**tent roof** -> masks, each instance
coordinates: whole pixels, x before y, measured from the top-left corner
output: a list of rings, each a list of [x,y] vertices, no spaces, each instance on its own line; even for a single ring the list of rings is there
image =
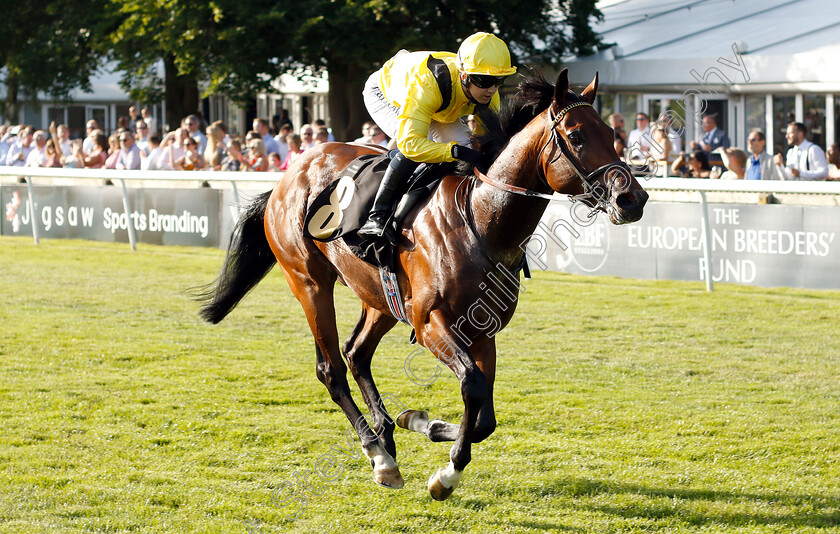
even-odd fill
[[[680,0],[663,4],[660,0],[603,0],[597,5],[604,15],[604,20],[593,25],[594,30],[602,35],[604,42],[617,45],[592,56],[572,58],[566,62],[575,81],[589,79],[598,69],[603,84],[616,88],[636,88],[654,86],[688,87],[696,85],[714,67],[728,78],[724,81],[716,74],[706,78],[708,83],[731,86],[732,92],[746,92],[770,89],[840,90],[840,71],[830,59],[840,57],[840,8],[837,0]],[[744,67],[731,68],[726,62],[738,63],[737,50]]]

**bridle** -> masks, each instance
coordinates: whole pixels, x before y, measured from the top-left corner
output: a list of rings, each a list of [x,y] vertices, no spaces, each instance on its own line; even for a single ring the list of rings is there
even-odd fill
[[[573,109],[584,106],[592,107],[590,103],[580,101],[571,104],[563,108],[555,117],[550,107],[548,113],[551,135],[538,153],[537,160],[539,162],[543,154],[552,142],[559,148],[559,153],[546,164],[551,165],[563,155],[567,160],[581,181],[584,192],[578,195],[568,195],[569,200],[573,202],[592,200],[593,207],[587,218],[593,218],[599,210],[609,212],[609,200],[603,189],[594,182],[595,178],[614,169],[628,177],[632,176],[629,167],[619,159],[601,166],[591,172],[586,173],[575,159],[561,136],[558,129],[560,123],[567,113]],[[553,195],[542,193],[517,186],[495,181],[476,169],[475,174],[480,180],[490,185],[512,193],[551,200],[557,200]],[[548,188],[552,189],[541,167],[538,165],[538,175]]]
[[[570,110],[583,106],[593,107],[587,102],[575,102],[562,109],[555,117],[549,107],[548,116],[550,124],[551,135],[537,155],[538,174],[548,188],[552,189],[539,164],[543,153],[553,141],[560,153],[547,163],[552,165],[560,156],[564,156],[582,182],[584,191],[581,195],[567,195],[572,203],[589,199],[593,200],[593,206],[586,219],[594,218],[599,210],[609,213],[609,201],[606,195],[599,194],[593,183],[595,177],[608,172],[614,167],[628,177],[632,177],[629,167],[619,159],[601,166],[587,174],[573,157],[558,131],[559,123]],[[466,226],[474,237],[482,254],[491,264],[495,264],[490,252],[485,249],[475,229],[469,204],[473,183],[466,176],[455,190],[455,205]],[[550,201],[559,199],[552,194],[548,194],[497,181],[487,176],[475,166],[474,174],[481,181],[493,187],[512,193],[529,197],[541,198]],[[464,209],[458,203],[458,193],[466,183],[467,187],[464,196]],[[527,269],[526,255],[524,253],[515,272],[523,268]]]
[[[629,168],[620,158],[601,166],[587,174],[573,156],[560,134],[558,128],[561,121],[569,111],[578,107],[592,107],[591,103],[580,101],[571,104],[562,109],[555,117],[550,106],[548,112],[551,135],[549,139],[541,149],[538,155],[538,163],[545,150],[552,141],[559,149],[560,153],[547,163],[548,167],[554,163],[561,155],[565,157],[582,183],[584,191],[581,195],[569,195],[569,199],[573,202],[592,199],[594,204],[593,209],[588,218],[592,218],[599,209],[608,212],[609,208],[609,199],[603,190],[599,193],[593,180],[601,174],[605,174],[613,168],[625,174],[626,178],[632,176]],[[548,186],[548,179],[543,172],[541,177]],[[541,167],[537,166],[540,172]]]

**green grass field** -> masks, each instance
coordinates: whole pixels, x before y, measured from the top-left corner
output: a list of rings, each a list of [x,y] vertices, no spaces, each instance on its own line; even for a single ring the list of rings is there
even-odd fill
[[[314,375],[314,346],[301,310],[277,269],[219,326],[201,323],[185,288],[211,281],[221,264],[222,251],[210,249],[116,245],[78,241],[45,241],[37,247],[29,239],[2,237],[0,249],[0,533],[126,532],[175,533],[477,532],[716,532],[735,533],[840,532],[840,386],[840,292],[753,288],[719,284],[711,295],[701,283],[654,282],[539,273],[529,282],[513,323],[499,335],[499,370],[495,393],[498,425],[495,435],[473,448],[473,460],[455,494],[445,503],[431,500],[425,486],[430,474],[447,463],[449,445],[398,429],[396,437],[405,489],[394,491],[375,486],[367,460],[341,454],[349,424]],[[373,365],[379,386],[411,408],[428,410],[432,416],[456,422],[463,411],[457,382],[447,370],[431,386],[421,387],[407,378],[403,363],[411,351],[408,328],[400,325],[384,339]],[[349,290],[337,290],[341,334],[347,336],[360,308]],[[323,482],[314,474],[325,457],[336,458],[333,481]],[[431,375],[436,365],[430,357],[415,359],[417,373]]]

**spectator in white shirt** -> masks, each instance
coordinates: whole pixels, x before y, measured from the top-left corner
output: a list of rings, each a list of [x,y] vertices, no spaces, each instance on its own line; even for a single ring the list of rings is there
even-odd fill
[[[5,160],[8,150],[10,146],[10,137],[11,137],[9,133],[10,127],[6,125],[0,125],[0,164],[5,164]]]
[[[148,155],[149,135],[149,128],[144,119],[140,119],[135,122],[136,134],[136,142],[135,144],[141,152],[144,157]]]
[[[120,147],[119,155],[116,162],[116,169],[135,170],[141,169],[141,154],[140,149],[136,146],[134,136],[130,131],[127,130],[120,133],[119,139]]]
[[[100,129],[96,120],[88,120],[86,124],[86,137],[83,143],[83,152],[85,156],[89,156],[94,149],[95,141],[95,133]]]
[[[828,166],[824,151],[819,147],[806,139],[806,129],[803,123],[792,122],[788,124],[785,137],[791,147],[783,160],[781,153],[774,155],[774,161],[777,173],[785,180],[825,180],[828,176]]]
[[[312,126],[307,124],[302,129],[300,134],[302,142],[300,147],[303,151],[315,145],[314,134],[314,130]]]
[[[40,130],[34,133],[34,146],[33,148],[26,157],[25,166],[30,167],[43,167],[47,159],[46,146],[46,142],[48,138],[48,134],[44,131]]]
[[[196,140],[198,144],[198,151],[203,154],[206,149],[207,141],[205,134],[201,131],[200,126],[201,122],[197,115],[194,114],[187,117],[184,122],[184,126],[188,129],[189,136]],[[181,147],[184,143],[179,143]]]
[[[274,138],[279,148],[277,153],[281,156],[281,161],[285,159],[289,151],[289,147],[286,141],[287,136],[293,133],[293,126],[289,123],[282,123],[279,129],[279,133]]]
[[[21,167],[25,165],[28,156],[33,149],[32,143],[33,139],[34,131],[31,127],[25,127],[19,131],[17,139],[12,141],[7,154],[6,161],[6,165],[13,166],[17,166]]]
[[[352,142],[357,143],[365,144],[370,143],[370,128],[376,124],[372,121],[365,121],[362,126],[362,136],[358,138]]]
[[[148,128],[149,135],[157,134],[157,125],[156,120],[150,113],[148,107],[143,107],[141,110],[141,116]]]
[[[70,157],[72,153],[72,145],[70,139],[70,132],[68,126],[65,124],[60,124],[56,127],[57,143],[58,144],[62,154],[66,157]],[[52,132],[52,128],[50,128],[50,132]]]
[[[162,151],[158,161],[158,169],[165,170],[174,170],[174,162],[184,156],[185,152],[183,146],[183,142],[189,135],[188,131],[184,128],[180,128],[175,131],[168,133],[161,144]]]
[[[651,135],[649,125],[649,118],[647,114],[640,112],[636,114],[636,128],[631,131],[627,137],[627,148],[629,152],[628,158],[635,160],[643,160],[648,158],[651,148]]]
[[[148,155],[141,158],[141,170],[160,170],[159,164],[159,160],[163,151],[160,145],[161,143],[161,136],[157,134],[149,135],[148,150]]]

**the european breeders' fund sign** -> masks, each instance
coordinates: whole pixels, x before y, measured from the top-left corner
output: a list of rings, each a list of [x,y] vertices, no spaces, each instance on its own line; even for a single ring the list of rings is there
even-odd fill
[[[668,202],[647,203],[642,221],[628,225],[614,227],[602,214],[591,220],[575,215],[570,204],[557,202],[551,204],[527,248],[531,262],[537,267],[576,273],[601,274],[653,279],[703,280],[705,271],[703,249],[705,239],[699,204]],[[709,204],[712,274],[714,281],[757,285],[839,289],[840,284],[840,208],[772,205]]]

